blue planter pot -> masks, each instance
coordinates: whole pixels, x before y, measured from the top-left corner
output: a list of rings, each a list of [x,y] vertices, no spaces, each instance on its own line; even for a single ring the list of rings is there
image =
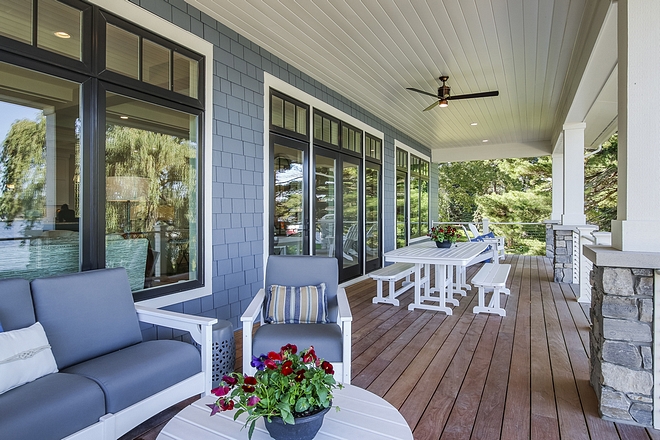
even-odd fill
[[[281,417],[271,417],[270,423],[267,418],[264,418],[266,428],[273,439],[278,440],[312,440],[316,435],[323,423],[324,417],[331,407],[331,406],[316,413],[303,417],[295,418],[295,424],[285,424]]]
[[[451,248],[452,244],[453,243],[449,241],[445,241],[439,242],[441,241],[437,241],[435,242],[438,248]]]

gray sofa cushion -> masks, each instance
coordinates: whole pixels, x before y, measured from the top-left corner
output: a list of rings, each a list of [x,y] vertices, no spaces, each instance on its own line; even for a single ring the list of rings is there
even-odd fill
[[[342,341],[341,328],[336,324],[331,324],[268,324],[259,327],[253,339],[253,355],[257,356],[273,351],[279,352],[280,348],[288,343],[296,345],[299,350],[306,349],[313,345],[317,356],[331,362],[342,362]]]
[[[79,374],[93,380],[98,383],[105,393],[107,412],[116,413],[141,400],[159,392],[201,371],[200,355],[197,349],[190,344],[172,340],[158,340],[140,343],[68,368],[64,372]]]
[[[59,368],[61,370],[73,365],[143,341],[134,304],[125,269],[117,268],[89,271],[35,280],[31,282],[32,295],[37,319],[43,325]]]
[[[48,375],[4,393],[0,401],[0,437],[4,439],[21,440],[51,440],[61,439],[99,421],[99,418],[105,414],[104,394],[96,383],[81,376],[59,373]]]
[[[30,290],[30,286],[28,281],[23,279],[9,279],[5,280],[0,280],[0,322],[5,331],[15,330],[28,327],[32,325],[36,322]]]
[[[337,258],[301,256],[280,256],[272,255],[268,257],[265,278],[265,285],[267,293],[271,285],[293,286],[297,287],[318,285],[324,282],[326,287],[325,291],[328,304],[328,321],[333,323],[337,321],[338,308],[336,295],[338,288],[338,263]]]

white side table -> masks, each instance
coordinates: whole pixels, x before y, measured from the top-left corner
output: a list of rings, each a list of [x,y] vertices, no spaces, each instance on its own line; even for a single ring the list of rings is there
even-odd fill
[[[335,440],[339,439],[354,440],[380,440],[384,439],[413,440],[412,432],[402,415],[389,403],[373,393],[351,385],[345,385],[344,389],[335,391],[333,404],[341,408],[338,412],[333,408],[325,416],[323,426],[314,440]],[[167,423],[156,440],[209,440],[248,439],[248,428],[242,429],[246,415],[239,417],[237,421],[233,420],[234,411],[221,412],[211,417],[210,410],[205,404],[215,401],[215,396],[207,396],[185,408]],[[263,420],[258,419],[252,440],[272,440],[265,428]]]

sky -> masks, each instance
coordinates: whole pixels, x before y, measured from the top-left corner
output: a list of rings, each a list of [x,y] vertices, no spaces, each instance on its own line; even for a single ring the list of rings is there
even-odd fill
[[[34,120],[40,112],[39,110],[32,108],[8,103],[0,101],[0,143],[3,142],[12,124],[17,120],[28,118],[26,119]]]

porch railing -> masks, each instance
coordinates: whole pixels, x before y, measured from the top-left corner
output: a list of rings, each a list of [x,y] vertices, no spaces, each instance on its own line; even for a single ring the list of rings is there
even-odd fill
[[[585,303],[591,303],[591,292],[590,275],[593,265],[591,261],[585,257],[582,251],[584,245],[596,244],[601,245],[611,245],[611,234],[607,232],[597,232],[592,225],[585,228],[576,227],[573,231],[573,247],[572,251],[573,271],[572,283],[579,284],[579,293],[578,302]],[[489,232],[492,226],[502,226],[498,230],[515,230],[517,239],[510,238],[505,232],[506,252],[511,253],[517,253],[518,245],[516,241],[534,240],[540,242],[545,248],[546,234],[546,225],[542,223],[516,222],[491,222],[487,219],[476,226],[483,233]],[[470,222],[433,222],[433,226],[440,225],[450,225],[463,228],[468,239],[472,236],[467,233]]]

